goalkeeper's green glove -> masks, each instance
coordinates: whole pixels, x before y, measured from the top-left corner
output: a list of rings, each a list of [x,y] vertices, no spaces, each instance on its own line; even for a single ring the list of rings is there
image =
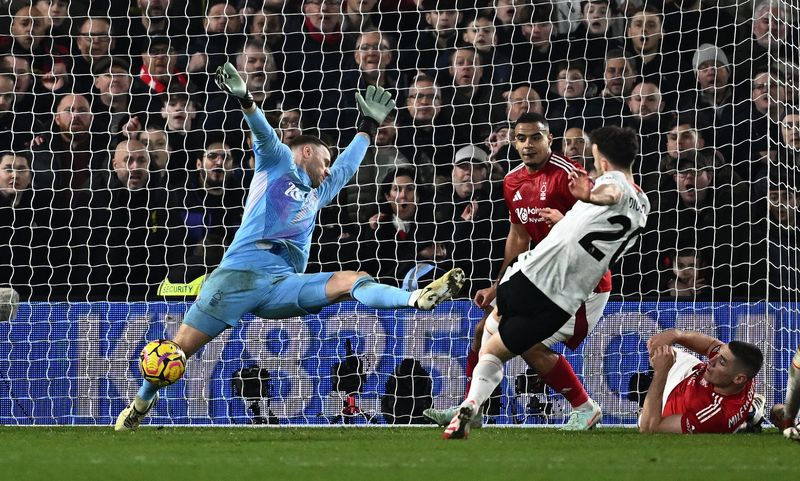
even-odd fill
[[[356,99],[360,109],[364,117],[358,129],[361,132],[367,133],[370,137],[374,138],[378,127],[395,107],[395,102],[389,92],[383,88],[369,85],[363,98],[360,93],[356,92]]]
[[[250,108],[253,104],[253,97],[248,91],[245,83],[234,66],[230,62],[226,62],[223,66],[218,67],[215,74],[215,82],[222,90],[238,99],[244,109]]]

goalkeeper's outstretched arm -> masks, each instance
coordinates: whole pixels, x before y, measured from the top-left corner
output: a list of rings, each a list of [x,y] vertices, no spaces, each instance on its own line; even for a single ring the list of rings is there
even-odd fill
[[[321,205],[325,205],[332,200],[355,173],[363,159],[370,142],[375,137],[378,127],[395,107],[395,103],[390,93],[381,87],[368,86],[364,96],[356,92],[356,98],[363,117],[358,127],[359,132],[350,144],[339,156],[331,169],[330,174],[319,188]]]
[[[218,68],[215,74],[215,82],[225,92],[239,101],[245,114],[245,118],[253,133],[253,148],[256,155],[256,171],[269,165],[277,163],[284,159],[291,161],[291,150],[281,142],[273,128],[269,125],[262,110],[255,105],[253,98],[235,67],[228,62]]]

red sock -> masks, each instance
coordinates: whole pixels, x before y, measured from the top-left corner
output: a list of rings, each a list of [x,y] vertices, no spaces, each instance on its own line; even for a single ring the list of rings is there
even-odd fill
[[[586,391],[574,372],[571,366],[563,355],[559,355],[559,360],[551,370],[546,374],[540,376],[544,382],[566,398],[573,408],[577,407],[587,402],[589,398]]]
[[[474,351],[470,347],[467,358],[466,373],[466,377],[465,398],[469,393],[473,371],[479,360],[479,353]]]

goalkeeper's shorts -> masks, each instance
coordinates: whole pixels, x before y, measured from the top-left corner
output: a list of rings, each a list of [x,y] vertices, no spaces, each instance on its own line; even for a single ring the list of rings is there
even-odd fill
[[[196,301],[191,307],[184,318],[184,323],[193,327],[214,338],[227,328],[236,326],[247,312],[266,319],[280,319],[317,313],[323,308],[331,304],[325,293],[325,286],[334,273],[296,274],[275,274],[236,269],[218,268],[206,280]]]

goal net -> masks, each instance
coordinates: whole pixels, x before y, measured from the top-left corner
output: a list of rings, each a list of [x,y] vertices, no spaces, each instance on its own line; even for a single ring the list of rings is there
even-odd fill
[[[149,0],[92,5],[55,0],[4,3],[0,60],[0,288],[12,288],[21,298],[15,318],[0,324],[0,424],[110,424],[142,384],[136,357],[148,340],[173,337],[206,276],[217,267],[240,226],[255,165],[252,136],[238,103],[214,85],[214,70],[228,61],[234,64],[281,141],[288,145],[301,134],[319,137],[331,147],[333,161],[355,138],[359,115],[355,93],[376,84],[392,92],[398,107],[380,127],[356,174],[335,199],[318,213],[307,272],[364,271],[385,283],[412,290],[456,266],[470,278],[459,298],[430,312],[370,309],[351,301],[328,306],[318,313],[287,319],[264,319],[249,314],[190,359],[183,380],[161,391],[162,400],[146,422],[162,424],[421,424],[423,408],[453,406],[463,400],[468,352],[482,311],[471,302],[477,291],[491,286],[500,269],[511,219],[523,226],[542,221],[536,209],[508,207],[502,179],[523,164],[514,142],[513,123],[526,112],[544,115],[553,136],[551,150],[592,171],[591,131],[608,124],[634,128],[641,144],[633,175],[652,202],[647,230],[614,268],[612,297],[599,324],[575,350],[556,344],[603,410],[605,424],[634,424],[651,373],[646,346],[649,335],[674,327],[757,344],[766,357],[756,385],[769,404],[783,400],[789,362],[798,344],[797,160],[800,144],[798,7],[790,2],[450,0],[348,0],[172,2]],[[572,409],[518,359],[507,363],[504,380],[486,410],[486,421],[498,424],[561,424]],[[285,196],[304,196],[296,186],[286,186]],[[552,192],[542,185],[541,202]]]

